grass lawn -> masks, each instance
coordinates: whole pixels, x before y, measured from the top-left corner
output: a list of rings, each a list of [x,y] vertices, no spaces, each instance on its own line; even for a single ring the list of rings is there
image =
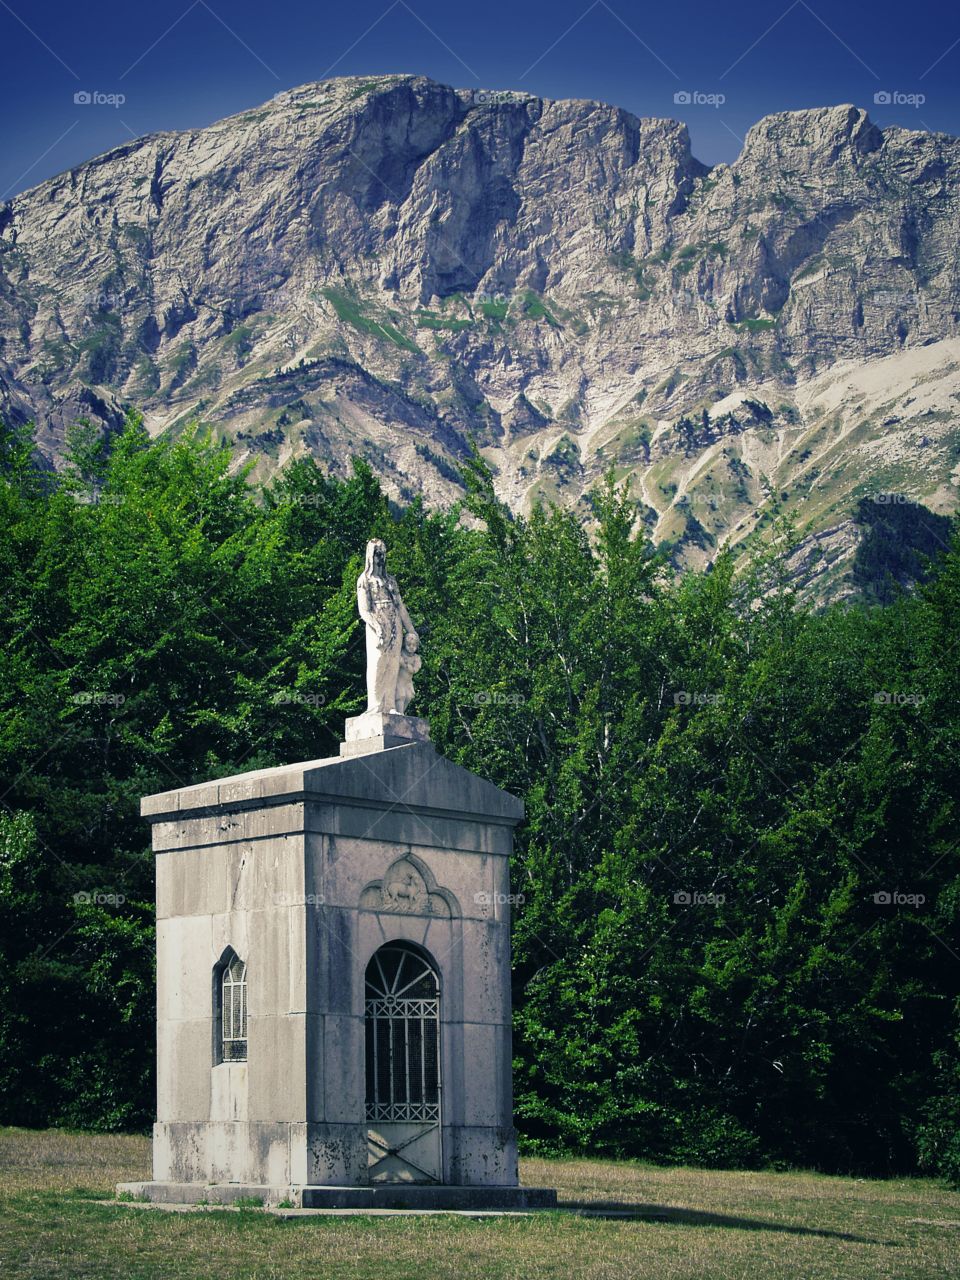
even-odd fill
[[[486,1277],[514,1280],[649,1277],[659,1280],[732,1280],[782,1277],[787,1280],[862,1280],[891,1277],[960,1277],[960,1194],[922,1180],[867,1181],[797,1173],[724,1173],[583,1160],[522,1162],[523,1182],[558,1187],[563,1205],[607,1213],[607,1217],[560,1211],[515,1218],[435,1216],[277,1219],[256,1209],[205,1211],[183,1214],[96,1203],[119,1181],[149,1178],[149,1144],[146,1138],[0,1129],[0,1275],[6,1280],[39,1277],[113,1277],[123,1280],[169,1277],[234,1280],[303,1277],[313,1280],[417,1280]]]

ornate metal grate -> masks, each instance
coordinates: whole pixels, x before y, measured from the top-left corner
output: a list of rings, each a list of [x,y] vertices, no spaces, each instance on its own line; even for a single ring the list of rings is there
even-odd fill
[[[440,1122],[439,1028],[439,991],[436,973],[422,956],[401,944],[389,944],[375,953],[366,972],[366,1120],[393,1123],[418,1122]]]

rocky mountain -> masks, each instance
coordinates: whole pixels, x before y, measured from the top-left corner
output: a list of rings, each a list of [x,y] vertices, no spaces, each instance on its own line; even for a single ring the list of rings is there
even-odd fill
[[[334,79],[282,93],[261,107],[197,131],[154,135],[123,145],[0,206],[0,413],[39,422],[41,446],[54,456],[66,425],[79,416],[114,424],[128,403],[142,407],[151,431],[178,430],[195,418],[213,425],[263,474],[305,449],[339,471],[354,453],[368,457],[392,492],[445,503],[458,493],[455,463],[474,438],[496,470],[501,493],[518,509],[541,496],[578,504],[610,463],[627,476],[651,530],[692,564],[710,557],[717,545],[750,537],[780,507],[808,528],[811,569],[843,563],[854,536],[851,513],[870,492],[900,491],[941,511],[955,509],[960,470],[955,417],[960,386],[960,139],[880,127],[854,106],[776,114],[753,127],[736,162],[709,168],[693,158],[686,126],[590,101],[548,101],[520,93],[461,91],[415,76]]]

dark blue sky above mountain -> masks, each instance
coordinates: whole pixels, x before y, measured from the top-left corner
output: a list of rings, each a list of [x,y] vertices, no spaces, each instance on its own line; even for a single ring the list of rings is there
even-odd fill
[[[268,99],[279,91],[323,76],[414,72],[460,87],[526,90],[542,96],[596,98],[621,105],[639,115],[673,116],[689,123],[695,155],[709,163],[734,159],[748,126],[770,112],[848,102],[866,107],[877,122],[960,133],[960,9],[931,1],[827,4],[822,0],[727,4],[676,1],[653,6],[626,0],[488,1],[467,5],[431,0],[359,0],[334,6],[277,0],[160,0],[147,4],[118,0],[0,0],[0,42],[4,128],[0,137],[0,200],[134,136],[156,131],[200,126]],[[77,94],[101,95],[111,101],[74,101]]]

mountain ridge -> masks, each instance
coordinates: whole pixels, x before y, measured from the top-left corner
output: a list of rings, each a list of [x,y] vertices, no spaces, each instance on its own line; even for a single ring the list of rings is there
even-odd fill
[[[459,96],[478,97],[495,101],[506,100],[546,102],[603,108],[615,111],[637,124],[670,124],[687,135],[691,157],[707,171],[730,168],[738,163],[751,144],[751,137],[768,121],[784,122],[803,117],[818,117],[828,113],[854,113],[882,134],[899,134],[957,142],[959,136],[941,130],[911,129],[895,124],[880,126],[871,120],[868,110],[850,102],[772,112],[760,118],[748,129],[736,159],[711,165],[696,158],[688,124],[676,117],[638,115],[616,104],[602,99],[576,98],[543,99],[523,91],[504,89],[457,89],[445,85]],[[198,136],[208,131],[241,121],[256,111],[331,82],[322,80],[309,82],[280,92],[257,107],[247,108],[213,120],[209,124],[169,130],[155,130],[121,142],[26,188],[0,203],[0,210],[10,207],[17,201],[55,182],[96,164],[129,155],[147,144]],[[385,73],[378,76],[336,77],[343,82],[384,80],[389,82],[429,79],[414,73]]]
[[[550,100],[511,91],[457,90],[414,75],[315,81],[201,129],[146,135],[46,181],[0,206],[0,413],[38,420],[41,448],[56,458],[66,424],[80,415],[111,425],[129,403],[143,407],[151,431],[176,430],[193,417],[212,424],[261,475],[306,450],[337,471],[357,452],[369,457],[391,494],[447,503],[457,494],[453,466],[475,439],[495,469],[499,491],[518,509],[541,497],[584,506],[592,480],[609,464],[630,481],[648,527],[687,563],[704,563],[719,545],[749,537],[777,500],[812,520],[810,536],[845,519],[868,486],[903,489],[941,509],[954,508],[958,438],[951,419],[960,387],[951,343],[934,371],[912,354],[960,333],[960,139],[876,124],[849,104],[769,115],[750,128],[735,162],[707,167],[694,157],[686,125],[586,99]],[[860,420],[867,397],[820,406],[814,390],[849,362],[863,366],[899,356],[898,384]],[[919,378],[938,386],[922,421],[911,410]],[[809,482],[809,458],[824,455],[824,469]]]

